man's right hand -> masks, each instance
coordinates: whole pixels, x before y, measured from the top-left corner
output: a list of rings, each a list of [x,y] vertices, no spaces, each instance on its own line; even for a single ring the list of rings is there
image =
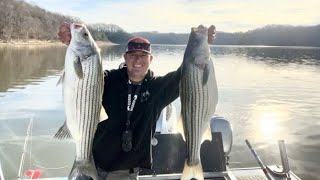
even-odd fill
[[[69,44],[71,40],[70,24],[69,23],[65,23],[61,25],[59,29],[58,36],[59,36],[59,40],[63,43],[67,45],[69,45]]]

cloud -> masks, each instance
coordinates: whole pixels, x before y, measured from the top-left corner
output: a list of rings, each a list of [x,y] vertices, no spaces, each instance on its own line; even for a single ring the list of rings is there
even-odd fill
[[[105,1],[99,0],[94,2],[87,0],[72,0],[67,2],[60,0],[50,0],[45,2],[38,0],[33,0],[36,4],[49,10],[61,13],[68,15],[80,17],[85,23],[113,23],[120,26],[129,32],[144,31],[175,32],[189,32],[191,27],[201,24],[207,25],[214,24],[218,30],[227,32],[244,31],[270,24],[310,25],[320,24],[320,16],[318,12],[318,7],[320,7],[320,1],[316,0],[306,0],[302,3],[297,0],[271,0],[267,1],[247,0],[238,1],[234,0],[201,0],[197,1],[189,0],[166,0],[158,1],[154,0],[148,1],[144,0],[138,1],[121,0],[115,1]]]

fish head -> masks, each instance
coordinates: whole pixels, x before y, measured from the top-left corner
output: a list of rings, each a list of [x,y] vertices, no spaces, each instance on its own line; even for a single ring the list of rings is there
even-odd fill
[[[210,28],[208,28],[202,25],[197,26],[199,27],[195,27],[191,28],[191,31],[187,48],[189,52],[189,57],[191,57],[193,63],[198,65],[199,66],[206,64],[207,62],[210,58],[210,51],[209,44],[211,44],[213,40],[212,37],[215,37],[215,28],[214,26],[210,26]]]
[[[88,29],[85,24],[81,23],[71,23],[70,30],[71,28],[71,40],[70,45],[73,45],[77,47],[85,47],[92,46],[94,42],[94,41]]]

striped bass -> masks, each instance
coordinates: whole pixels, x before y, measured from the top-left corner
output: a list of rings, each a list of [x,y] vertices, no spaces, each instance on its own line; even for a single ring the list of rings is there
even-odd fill
[[[62,139],[65,138],[72,137],[76,145],[76,155],[74,163],[68,179],[77,179],[83,176],[88,176],[96,180],[98,180],[97,173],[92,154],[92,147],[94,135],[98,124],[102,105],[102,98],[104,82],[103,77],[102,60],[101,62],[100,51],[85,24],[73,23],[70,25],[71,35],[71,40],[66,52],[64,71],[58,83],[62,83],[63,87],[63,95],[66,120],[63,126],[58,131],[54,138]]]
[[[210,127],[210,119],[214,114],[218,100],[218,94],[214,68],[213,63],[210,57],[210,52],[209,43],[211,44],[215,35],[215,28],[212,24],[209,29],[201,25],[197,28],[192,28],[191,32],[185,52],[182,64],[182,68],[180,84],[181,114],[184,132],[187,148],[187,155],[185,164],[181,178],[183,180],[188,180],[194,178],[200,180],[204,179],[203,172],[200,160],[200,149],[201,145],[204,140],[204,134]]]

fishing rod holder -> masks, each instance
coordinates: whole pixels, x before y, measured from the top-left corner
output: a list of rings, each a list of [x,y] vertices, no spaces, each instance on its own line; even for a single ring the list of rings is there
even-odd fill
[[[288,158],[286,150],[286,148],[284,140],[279,140],[278,142],[280,153],[281,160],[282,166],[282,168],[276,167],[277,168],[267,166],[267,168],[271,174],[275,176],[280,178],[284,178],[291,179],[289,174],[290,170]]]

